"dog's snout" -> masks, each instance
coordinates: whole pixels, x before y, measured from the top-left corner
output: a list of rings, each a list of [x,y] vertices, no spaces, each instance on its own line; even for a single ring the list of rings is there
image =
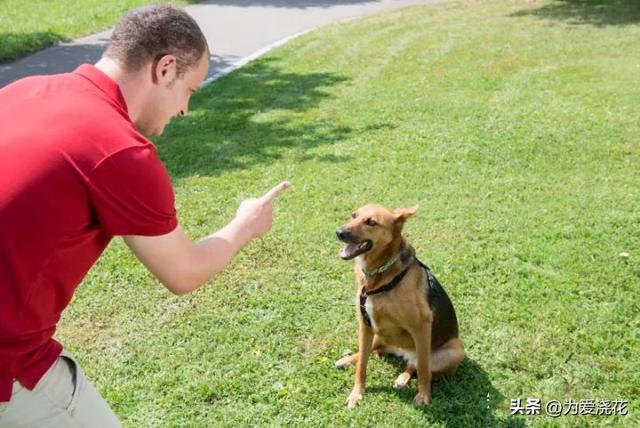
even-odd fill
[[[339,229],[336,232],[337,238],[344,242],[349,242],[353,240],[353,236],[351,233],[351,231],[344,227]]]

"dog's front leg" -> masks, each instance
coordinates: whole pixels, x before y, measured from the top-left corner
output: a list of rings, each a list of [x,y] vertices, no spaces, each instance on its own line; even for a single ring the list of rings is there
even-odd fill
[[[431,345],[431,333],[432,323],[428,322],[426,327],[416,328],[412,333],[413,338],[416,348],[418,387],[418,392],[414,399],[415,404],[419,406],[423,406],[431,402]]]
[[[347,405],[349,409],[354,408],[361,399],[364,392],[368,359],[372,350],[373,332],[371,328],[365,325],[361,319],[359,325],[359,349],[357,363],[356,367],[355,382],[354,386],[347,400]]]

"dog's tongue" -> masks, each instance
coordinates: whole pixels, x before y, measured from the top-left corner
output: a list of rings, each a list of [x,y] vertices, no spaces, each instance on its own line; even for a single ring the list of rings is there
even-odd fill
[[[355,257],[359,251],[365,244],[363,243],[353,243],[347,245],[343,247],[340,253],[340,257],[343,259],[349,259]]]

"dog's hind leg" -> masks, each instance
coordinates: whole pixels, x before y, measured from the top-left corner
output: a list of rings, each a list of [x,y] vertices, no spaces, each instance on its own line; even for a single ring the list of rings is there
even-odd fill
[[[464,350],[462,342],[457,338],[453,338],[434,351],[431,356],[431,371],[433,376],[448,375],[453,375],[464,358]]]
[[[406,368],[404,372],[400,374],[394,383],[394,388],[399,389],[405,388],[408,384],[413,376],[415,375],[417,371],[415,363],[408,363]]]
[[[358,353],[354,353],[354,354],[346,356],[338,360],[333,365],[337,368],[346,368],[351,365],[356,363],[358,358]]]
[[[336,361],[333,365],[337,368],[346,368],[351,365],[356,363],[358,358],[358,353],[351,354],[353,355],[346,356]],[[387,353],[386,347],[382,341],[380,340],[378,335],[374,335],[372,347],[372,352],[378,356],[380,356],[385,353]]]
[[[372,345],[372,353],[379,357],[384,356],[382,355],[386,354],[390,352],[387,350],[387,347],[377,334],[374,337]]]

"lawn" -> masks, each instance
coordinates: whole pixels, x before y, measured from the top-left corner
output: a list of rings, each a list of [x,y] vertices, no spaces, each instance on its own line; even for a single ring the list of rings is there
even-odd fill
[[[62,41],[68,41],[74,38],[107,29],[114,25],[125,11],[145,4],[158,3],[171,3],[181,5],[197,2],[194,0],[36,0],[0,0],[0,63],[14,59]]]
[[[118,238],[81,286],[57,336],[79,359],[84,369],[127,427],[290,426],[514,427],[527,426],[639,426],[640,366],[640,189],[640,4],[631,2],[558,1],[484,0],[416,7],[328,27],[310,33],[209,85],[193,99],[191,115],[172,124],[156,144],[174,180],[180,221],[194,240],[230,221],[240,200],[260,194],[285,177],[295,185],[276,201],[276,223],[271,234],[245,248],[219,277],[188,297],[173,297],[141,266]],[[369,366],[368,388],[361,404],[351,412],[343,405],[353,383],[353,370],[334,370],[333,362],[357,346],[352,263],[339,260],[335,229],[348,219],[351,210],[370,201],[393,207],[420,206],[405,228],[406,236],[439,277],[456,306],[467,357],[456,376],[433,383],[433,404],[424,409],[414,408],[415,379],[404,392],[391,387],[401,368],[397,362],[373,358]],[[550,400],[628,400],[627,415],[595,416],[509,416],[512,398]]]

